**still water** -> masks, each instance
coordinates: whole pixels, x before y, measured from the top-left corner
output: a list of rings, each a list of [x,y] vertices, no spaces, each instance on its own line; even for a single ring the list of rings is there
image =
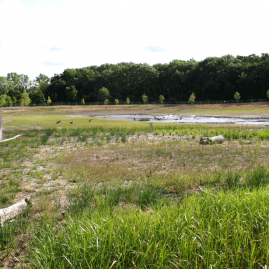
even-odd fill
[[[94,117],[110,118],[114,118],[119,120],[122,119],[128,119],[136,121],[162,122],[165,123],[180,123],[213,124],[237,124],[252,125],[256,125],[269,126],[269,119],[261,118],[256,119],[242,118],[231,118],[219,117],[197,116],[193,115],[189,116],[171,115],[154,116],[150,115],[131,115],[125,114],[127,115],[102,115],[96,116]]]

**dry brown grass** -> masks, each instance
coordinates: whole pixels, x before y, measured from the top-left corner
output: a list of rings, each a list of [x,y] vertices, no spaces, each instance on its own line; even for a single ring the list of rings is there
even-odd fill
[[[232,104],[209,104],[199,105],[198,101],[197,104],[189,105],[124,105],[92,106],[60,106],[38,107],[20,107],[2,108],[0,112],[3,115],[16,115],[39,114],[39,115],[46,114],[89,114],[93,115],[106,114],[153,114],[185,114],[192,113],[228,116],[259,116],[268,117],[269,111],[269,103],[254,103]]]
[[[263,145],[258,144],[240,145],[239,141],[227,142],[221,145],[211,145],[203,146],[199,144],[197,140],[190,140],[183,139],[179,141],[168,141],[149,143],[125,144],[103,148],[95,148],[78,151],[63,157],[60,161],[63,176],[67,178],[72,182],[82,183],[86,181],[97,185],[101,183],[110,185],[127,185],[134,182],[150,182],[173,192],[183,191],[189,188],[195,188],[197,183],[206,184],[213,180],[215,174],[242,170],[260,165],[267,166],[266,159],[269,153],[268,142]]]

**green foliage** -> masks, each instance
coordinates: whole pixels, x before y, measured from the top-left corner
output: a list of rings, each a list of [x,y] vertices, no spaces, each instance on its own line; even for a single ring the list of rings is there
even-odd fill
[[[45,99],[44,95],[41,90],[34,88],[35,89],[31,90],[29,96],[32,102],[32,103],[37,104],[41,104],[45,103]]]
[[[51,104],[52,102],[51,97],[50,99],[50,95],[49,97],[48,95],[47,104]]]
[[[268,83],[267,78],[269,59],[268,54],[263,54],[259,56],[253,54],[248,56],[237,56],[227,55],[220,57],[209,57],[201,61],[196,61],[192,59],[187,61],[178,60],[174,60],[167,64],[156,64],[152,66],[145,64],[124,63],[103,65],[99,66],[90,66],[85,68],[67,69],[61,74],[56,74],[50,80],[47,76],[40,74],[33,83],[33,86],[40,90],[46,96],[50,96],[56,101],[68,101],[73,102],[85,95],[85,100],[93,102],[99,101],[103,102],[106,98],[111,100],[110,96],[99,96],[98,91],[101,84],[105,88],[109,88],[111,96],[115,96],[120,100],[126,100],[126,96],[130,97],[132,101],[137,102],[141,99],[141,93],[143,92],[153,101],[159,101],[159,96],[161,92],[168,103],[177,103],[177,99],[183,102],[188,102],[190,93],[194,91],[197,97],[202,99],[202,101],[231,100],[236,90],[247,99],[265,99],[265,94],[268,89]],[[20,95],[24,89],[29,89],[31,84],[27,75],[14,73],[10,73],[5,77],[0,77],[0,95],[5,94],[20,100]]]
[[[17,102],[17,101],[16,97],[12,97],[11,100],[12,98],[12,103],[16,104]]]
[[[6,103],[6,96],[4,95],[0,95],[0,107],[4,106]]]
[[[106,105],[109,103],[109,99],[105,99],[104,102],[105,106]]]
[[[148,98],[145,93],[141,96],[142,101],[143,99],[144,104],[147,102]]]
[[[239,92],[235,92],[234,97],[235,100],[237,100],[237,103],[240,98],[240,96]]]
[[[5,77],[0,77],[0,95],[6,95],[10,92],[11,92],[14,86],[12,82],[7,80],[7,78]]]
[[[159,98],[159,102],[162,104],[163,103],[165,99],[163,95],[160,95]]]
[[[26,91],[26,89],[24,89],[20,96],[20,105],[22,106],[26,106],[30,104],[31,102],[31,98],[30,100],[29,95]]]
[[[49,136],[47,135],[42,135],[40,138],[42,144],[45,145],[47,142],[49,138]]]
[[[238,76],[241,80],[245,80],[247,78],[247,74],[244,72],[243,72],[239,75]]]
[[[11,107],[13,103],[11,97],[7,95],[6,98],[6,105],[10,107]]]
[[[128,142],[127,141],[127,138],[125,134],[122,134],[121,142],[122,141],[124,143]]]
[[[37,84],[38,90],[39,90],[45,95],[46,95],[48,87],[50,84],[50,78],[47,76],[43,74],[38,74],[40,75],[36,77],[35,82]]]
[[[194,103],[196,98],[195,94],[193,92],[190,96],[188,101],[190,102],[188,103]]]
[[[118,105],[119,101],[118,99],[115,99],[115,104]]]
[[[128,96],[126,99],[126,103],[129,104],[130,104],[130,100]]]
[[[66,100],[69,101],[76,101],[77,97],[77,95],[78,91],[76,90],[75,86],[70,86],[72,87],[66,87]]]
[[[85,101],[83,97],[81,100],[81,104],[84,105],[85,105]]]
[[[104,101],[104,100],[109,98],[109,90],[107,88],[103,87],[100,89],[99,88],[98,95],[98,100],[100,101]]]
[[[269,98],[269,89],[266,93],[268,100]]]

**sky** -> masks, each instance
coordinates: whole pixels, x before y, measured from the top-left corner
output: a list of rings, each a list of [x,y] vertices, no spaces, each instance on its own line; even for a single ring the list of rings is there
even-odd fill
[[[28,75],[32,80],[41,73],[51,77],[55,74],[59,74],[68,68],[78,68],[109,63],[115,64],[123,62],[146,63],[152,65],[158,63],[168,63],[176,59],[183,60],[193,59],[200,61],[208,57],[219,57],[229,54],[234,56],[241,55],[246,56],[252,54],[260,55],[269,52],[269,0],[264,0],[0,0],[0,76],[5,76],[10,72]]]

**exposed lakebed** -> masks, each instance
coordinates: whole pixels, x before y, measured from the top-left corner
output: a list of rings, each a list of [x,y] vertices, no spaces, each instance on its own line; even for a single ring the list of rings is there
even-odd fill
[[[171,115],[164,115],[158,116],[139,114],[135,115],[127,114],[123,114],[119,115],[95,115],[91,117],[108,118],[118,120],[123,120],[146,121],[153,122],[176,123],[184,123],[207,124],[237,124],[252,125],[256,125],[269,126],[269,119],[263,118],[242,118],[232,117],[234,118],[227,117],[199,116],[193,115],[189,116]]]

